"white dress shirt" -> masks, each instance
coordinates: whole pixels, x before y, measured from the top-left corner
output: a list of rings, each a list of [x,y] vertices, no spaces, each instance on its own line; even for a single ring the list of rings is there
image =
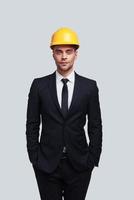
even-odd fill
[[[75,78],[74,70],[66,77],[69,81],[67,82],[68,92],[68,108],[70,107],[72,99],[73,92],[74,88],[74,84]],[[62,78],[66,78],[64,77],[56,70],[56,79],[57,95],[58,99],[60,107],[61,107],[62,95],[63,82],[61,80]]]
[[[73,94],[74,86],[75,77],[74,70],[66,77],[69,81],[67,82],[68,92],[68,108],[70,107],[72,99]],[[60,107],[61,107],[62,95],[63,82],[61,80],[62,78],[66,78],[64,77],[56,70],[56,81],[57,95]],[[64,145],[63,150],[64,154],[66,152],[66,148]]]

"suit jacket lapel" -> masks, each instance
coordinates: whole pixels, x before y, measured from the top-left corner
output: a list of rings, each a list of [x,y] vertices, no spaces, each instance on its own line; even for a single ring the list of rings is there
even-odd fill
[[[60,106],[58,100],[57,94],[56,81],[56,70],[53,74],[52,73],[50,77],[49,75],[49,91],[51,95],[52,99],[58,110],[62,116],[64,118],[65,118],[63,114]],[[70,106],[68,110],[68,115],[67,113],[66,119],[70,114],[72,109],[76,101],[78,96],[78,92],[80,88],[79,76],[75,71],[75,80],[73,93],[72,100]]]

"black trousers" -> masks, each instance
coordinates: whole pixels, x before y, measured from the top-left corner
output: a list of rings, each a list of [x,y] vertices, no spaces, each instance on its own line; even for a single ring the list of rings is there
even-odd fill
[[[49,174],[39,169],[35,166],[33,164],[33,167],[35,174],[41,199],[42,200],[62,200],[64,196],[64,200],[75,200],[73,199],[80,200],[85,200],[86,195],[88,187],[91,177],[92,170],[90,169],[80,172],[79,172],[75,170],[67,157],[63,157],[60,161],[60,162],[56,170]]]

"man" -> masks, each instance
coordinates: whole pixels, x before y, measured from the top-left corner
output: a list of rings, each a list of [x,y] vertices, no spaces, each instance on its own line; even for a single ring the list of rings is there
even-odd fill
[[[33,167],[37,181],[41,199],[44,200],[61,200],[63,195],[65,200],[83,200],[85,199],[93,168],[98,166],[102,147],[102,127],[101,114],[99,100],[98,89],[96,81],[82,76],[75,72],[74,67],[74,63],[77,57],[79,42],[77,34],[69,28],[64,27],[57,30],[52,36],[50,45],[57,68],[57,70],[51,74],[39,78],[35,78],[32,83],[29,94],[27,111],[26,134],[28,155]],[[84,126],[86,122],[86,115],[88,120],[87,129],[89,140],[89,144],[87,143]],[[42,122],[42,128],[39,141],[40,122]]]

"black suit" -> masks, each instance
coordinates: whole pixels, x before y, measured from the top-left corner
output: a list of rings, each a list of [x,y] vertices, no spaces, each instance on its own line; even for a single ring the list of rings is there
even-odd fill
[[[28,102],[27,115],[26,129],[27,143],[27,147],[30,160],[33,164],[37,166],[41,169],[49,173],[53,171],[57,166],[59,162],[60,158],[62,154],[63,144],[63,138],[65,142],[67,149],[69,159],[72,164],[77,171],[81,171],[94,166],[98,166],[102,145],[102,126],[100,108],[99,102],[98,89],[96,81],[83,77],[79,75],[75,72],[75,82],[73,95],[71,104],[66,118],[62,115],[62,112],[60,106],[58,102],[56,90],[56,74],[55,72],[51,74],[40,78],[34,79],[30,89]],[[88,134],[90,142],[89,145],[87,144],[84,127],[86,120],[86,114],[88,117]],[[40,141],[39,140],[39,129],[40,121],[42,121],[42,127]]]
[[[71,200],[75,199],[79,200],[84,200],[90,179],[92,170],[94,166],[98,166],[102,147],[102,125],[100,107],[99,101],[98,88],[95,80],[88,79],[79,75],[75,72],[75,80],[72,100],[66,117],[64,117],[58,101],[56,87],[56,72],[52,73],[52,74],[39,78],[34,79],[30,89],[28,101],[26,129],[27,147],[29,158],[33,166],[36,176],[39,188],[40,194],[42,200],[57,200],[61,199],[62,189],[64,190],[64,200]],[[88,118],[88,124],[87,124],[89,140],[89,145],[87,142],[84,127],[86,120],[86,115]],[[62,161],[63,149],[64,144],[66,145],[67,153],[67,158]],[[42,122],[41,136],[39,141],[39,132],[40,122]],[[65,186],[63,187],[64,183],[65,181]]]

